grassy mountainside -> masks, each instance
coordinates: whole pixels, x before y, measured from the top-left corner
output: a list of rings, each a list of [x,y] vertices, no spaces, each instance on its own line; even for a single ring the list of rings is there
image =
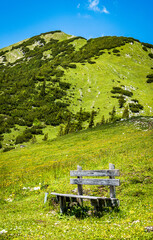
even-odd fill
[[[18,144],[29,141],[34,135],[38,135],[40,140],[40,134],[49,133],[49,138],[56,137],[58,130],[58,126],[63,125],[71,124],[69,131],[76,131],[83,127],[89,125],[90,118],[93,111],[95,116],[94,125],[101,121],[103,115],[105,120],[110,118],[110,113],[115,105],[117,118],[121,118],[125,108],[128,107],[130,116],[141,115],[148,116],[152,116],[153,109],[153,82],[153,46],[150,44],[142,43],[132,38],[118,37],[105,37],[87,40],[81,37],[75,37],[64,33],[60,31],[55,31],[42,34],[0,50],[0,135],[1,146],[4,149],[13,147]]]
[[[130,120],[105,125],[59,137],[57,139],[31,145],[27,148],[15,150],[5,153],[1,153],[0,164],[1,168],[0,172],[1,176],[0,204],[0,217],[1,221],[0,230],[1,234],[0,239],[62,239],[102,239],[152,239],[153,233],[148,231],[146,227],[152,226],[152,214],[153,206],[152,202],[153,194],[152,184],[153,174],[152,164],[153,160],[153,152],[152,143],[153,139],[152,118],[142,117],[138,117]],[[91,212],[83,213],[84,218],[77,218],[79,212],[73,210],[72,215],[64,216],[59,215],[59,206],[52,202],[43,204],[45,192],[57,191],[63,193],[74,193],[76,186],[69,184],[69,171],[76,168],[78,164],[84,169],[107,169],[109,163],[113,163],[120,173],[121,186],[116,187],[117,195],[120,201],[120,211],[113,211],[105,209],[101,216],[91,215]],[[86,193],[97,196],[107,196],[107,192],[104,188],[87,186],[85,188]],[[88,202],[83,203],[88,207]]]

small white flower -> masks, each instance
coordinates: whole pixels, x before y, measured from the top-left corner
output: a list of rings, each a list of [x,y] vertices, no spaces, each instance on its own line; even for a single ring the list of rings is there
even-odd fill
[[[10,198],[9,198],[7,199],[6,200],[6,201],[11,202],[14,200]]]
[[[34,187],[33,190],[40,190],[40,187]]]
[[[7,233],[7,232],[4,228],[1,232],[0,230],[0,234]]]

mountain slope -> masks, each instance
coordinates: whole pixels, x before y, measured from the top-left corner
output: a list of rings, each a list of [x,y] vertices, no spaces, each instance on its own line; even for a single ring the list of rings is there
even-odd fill
[[[124,109],[128,106],[130,116],[141,115],[147,116],[152,116],[153,109],[153,45],[142,43],[132,38],[118,37],[105,37],[87,40],[81,37],[75,37],[64,33],[60,31],[55,31],[42,34],[0,50],[0,122],[1,124],[0,133],[7,133],[16,125],[21,126],[36,127],[26,134],[27,138],[33,134],[37,134],[41,133],[40,128],[47,126],[45,125],[58,126],[61,124],[67,124],[68,121],[72,123],[75,130],[79,130],[80,118],[84,123],[86,127],[91,114],[94,108],[95,116],[95,123],[100,122],[103,115],[108,119],[114,106],[119,117],[122,117]]]

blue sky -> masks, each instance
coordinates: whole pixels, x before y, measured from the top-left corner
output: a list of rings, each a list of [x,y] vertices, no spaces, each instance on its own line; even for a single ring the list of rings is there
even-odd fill
[[[103,36],[124,36],[136,38],[143,42],[147,42],[153,44],[153,0],[80,0],[0,0],[0,7],[1,11],[0,18],[0,48],[4,47],[44,32],[57,30],[61,30],[69,34],[77,36],[82,36],[88,39]]]

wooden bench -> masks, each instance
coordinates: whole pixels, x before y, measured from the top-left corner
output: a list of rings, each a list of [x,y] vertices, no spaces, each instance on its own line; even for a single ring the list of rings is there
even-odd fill
[[[120,181],[119,179],[115,179],[116,176],[119,176],[119,170],[115,169],[115,167],[113,164],[109,164],[109,169],[107,170],[82,170],[82,167],[78,166],[77,165],[77,170],[73,171],[70,171],[70,176],[73,177],[78,177],[74,179],[70,179],[70,183],[73,184],[77,184],[78,188],[78,195],[68,194],[64,194],[53,192],[52,191],[51,195],[55,195],[57,199],[60,204],[60,212],[63,213],[67,211],[67,203],[69,204],[68,205],[73,202],[77,202],[79,204],[83,204],[83,199],[87,199],[90,200],[92,206],[94,206],[95,210],[100,211],[105,207],[110,207],[114,208],[119,206],[119,201],[116,197],[116,194],[115,187],[120,185]],[[87,196],[83,195],[83,189],[82,185],[101,185],[110,186],[110,197],[105,197]],[[109,177],[108,179],[90,178],[81,178],[84,177]]]

